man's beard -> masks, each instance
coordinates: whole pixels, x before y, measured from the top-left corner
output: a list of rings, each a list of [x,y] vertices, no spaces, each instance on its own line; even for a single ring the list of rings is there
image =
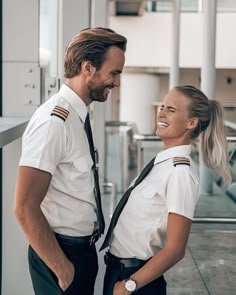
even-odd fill
[[[89,96],[92,101],[105,102],[107,100],[109,92],[107,90],[107,94],[106,95],[105,91],[108,86],[110,89],[113,88],[113,85],[103,85],[101,86],[89,86]]]

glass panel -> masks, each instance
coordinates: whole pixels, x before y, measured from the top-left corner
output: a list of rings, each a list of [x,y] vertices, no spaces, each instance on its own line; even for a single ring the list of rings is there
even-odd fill
[[[199,2],[200,2],[202,1],[194,0],[182,0],[181,3],[181,11],[184,12],[197,12],[199,8]]]
[[[146,1],[146,11],[149,12],[171,12],[172,8],[172,1],[170,0],[166,0],[161,1]],[[181,0],[180,2],[181,8],[181,12],[201,12],[202,10],[203,0]],[[217,12],[227,12],[231,13],[236,11],[236,1],[234,0],[218,0],[217,3]]]
[[[236,124],[236,104],[232,104],[234,103],[230,104],[224,104],[224,116],[225,120],[227,120]]]
[[[170,12],[172,9],[172,1],[147,1],[146,4],[146,10],[150,12],[150,11],[155,12],[153,11],[160,12]],[[182,0],[181,2],[180,0],[181,10],[183,12],[187,11],[190,12],[194,12],[198,11],[199,7],[199,0]]]
[[[40,66],[42,69],[42,74],[41,78],[42,80],[42,85],[44,85],[44,89],[42,90],[46,99],[55,91],[57,90],[57,86],[58,68],[57,64],[58,62],[58,29],[58,0],[41,0],[40,3]]]
[[[170,12],[172,7],[172,3],[171,2],[173,1],[157,1],[159,2],[155,2],[155,10],[159,12]]]
[[[218,0],[217,3],[217,11],[220,12],[235,12],[236,10],[236,1],[234,0]]]
[[[106,182],[111,182],[115,184],[118,192],[122,192],[126,190],[134,176],[133,176],[132,172],[136,173],[136,162],[135,164],[136,156],[136,146],[132,139],[133,137],[133,131],[132,127],[127,125],[126,122],[112,121],[106,123],[106,143],[105,152],[106,156],[105,163],[105,176]]]

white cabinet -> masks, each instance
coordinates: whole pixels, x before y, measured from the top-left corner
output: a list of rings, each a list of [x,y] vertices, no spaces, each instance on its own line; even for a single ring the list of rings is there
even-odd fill
[[[40,69],[37,63],[21,62],[4,62],[3,65],[3,116],[31,116],[36,109],[40,103]]]

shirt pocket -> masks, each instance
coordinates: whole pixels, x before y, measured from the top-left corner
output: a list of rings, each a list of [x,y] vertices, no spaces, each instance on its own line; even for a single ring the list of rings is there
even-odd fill
[[[146,186],[141,189],[139,193],[140,193],[141,196],[145,199],[150,199],[154,197],[156,195],[157,191],[156,187],[154,185],[150,184],[147,183]]]
[[[139,199],[140,203],[139,207],[141,212],[140,213],[140,214],[145,221],[147,225],[147,227],[153,226],[153,225],[158,223],[159,225],[160,220],[167,210],[166,211],[166,206],[165,202],[161,196],[157,186],[150,183],[148,183],[140,190],[139,195]]]
[[[93,164],[90,154],[88,154],[89,155],[75,157],[73,161],[72,160],[72,165],[70,175],[70,181],[71,189],[74,191],[82,191],[86,192],[92,189],[93,187],[94,181],[92,168]]]
[[[138,216],[142,219],[149,224],[150,220],[150,213],[152,212],[155,201],[156,203],[156,198],[153,197],[156,195],[156,190],[155,186],[148,184],[148,183],[144,186],[143,182],[142,185],[139,190],[135,191],[131,198],[132,202],[130,205],[132,205],[132,207],[136,209],[136,212],[138,212]]]
[[[76,157],[73,161],[74,171],[76,173],[85,173],[91,170],[91,168],[93,164],[93,162],[91,158],[90,154],[89,154],[85,156]]]

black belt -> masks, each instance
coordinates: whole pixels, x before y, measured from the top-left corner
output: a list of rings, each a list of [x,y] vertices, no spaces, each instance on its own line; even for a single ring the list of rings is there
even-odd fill
[[[91,246],[94,242],[92,238],[93,237],[92,235],[86,236],[78,236],[80,237],[74,236],[69,236],[57,233],[55,233],[56,238],[60,241],[70,244],[77,245]]]
[[[123,265],[123,267],[141,267],[149,260],[143,260],[136,258],[120,258],[115,256],[109,252],[107,252],[104,257],[105,264],[108,265],[114,263],[119,263]]]

